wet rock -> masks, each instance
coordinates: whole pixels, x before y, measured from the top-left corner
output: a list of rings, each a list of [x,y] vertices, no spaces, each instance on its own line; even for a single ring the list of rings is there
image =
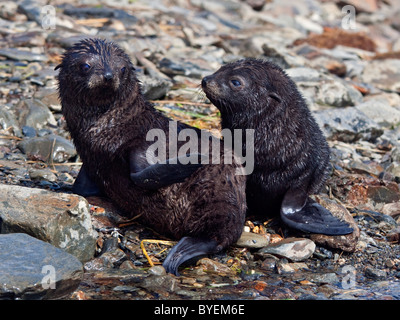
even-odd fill
[[[101,260],[104,266],[111,267],[117,267],[121,265],[127,258],[127,257],[124,251],[118,248],[113,249],[115,250],[111,250],[104,253],[99,257],[97,259]]]
[[[248,248],[260,248],[264,247],[269,244],[269,238],[266,236],[250,232],[243,232],[236,244],[236,246]]]
[[[157,265],[152,267],[148,270],[149,274],[157,276],[162,276],[166,275],[166,272],[163,266],[159,265]]]
[[[263,296],[265,296],[271,299],[272,300],[289,300],[287,299],[293,300],[297,298],[296,296],[290,289],[274,285],[270,285],[265,282],[261,281],[256,281],[255,285],[254,286],[257,291]]]
[[[49,125],[55,127],[57,126],[57,122],[47,106],[42,102],[36,99],[27,99],[22,101],[16,106],[16,110],[21,126],[29,126],[34,128],[38,130],[49,127]]]
[[[49,59],[48,58],[47,56],[43,54],[33,53],[29,51],[16,49],[17,48],[1,48],[0,51],[0,56],[2,56],[13,60],[22,61],[34,61],[45,62]]]
[[[293,273],[301,271],[309,270],[308,266],[305,263],[301,262],[295,262],[289,263],[286,259],[282,259],[277,263],[276,267],[278,274],[282,274]]]
[[[139,78],[142,84],[142,87],[143,93],[148,100],[154,100],[159,99],[164,97],[172,86],[172,81],[160,78],[155,78],[144,75],[140,75]]]
[[[272,255],[263,254],[264,258],[264,259],[261,265],[261,268],[268,271],[274,271],[276,267],[277,263],[279,260],[280,259]]]
[[[36,136],[37,134],[35,129],[29,126],[23,126],[22,128],[22,132],[25,137],[31,138]]]
[[[47,169],[30,169],[29,172],[29,177],[33,180],[44,180],[52,182],[56,182],[57,181],[57,177],[50,169],[46,168]]]
[[[22,233],[14,233],[12,234],[0,234],[0,299],[52,299],[65,297],[72,293],[78,286],[81,280],[83,273],[82,264],[76,257],[47,243]]]
[[[167,275],[151,275],[144,279],[143,282],[139,284],[140,287],[153,291],[161,293],[163,293],[163,291],[172,292],[176,291],[181,288],[179,288],[179,282],[176,277],[170,274],[165,274]]]
[[[5,130],[11,128],[12,128],[12,132],[15,136],[20,137],[22,137],[21,129],[16,118],[14,114],[11,110],[9,110],[4,106],[3,105],[0,109],[0,127]]]
[[[201,267],[204,271],[220,274],[235,274],[235,272],[230,268],[226,265],[212,259],[207,258],[203,258],[199,260],[198,259],[197,265]]]
[[[72,142],[60,136],[51,134],[41,137],[34,137],[22,140],[18,145],[22,152],[35,159],[50,163],[54,162],[61,163],[66,161],[77,155],[76,150]]]
[[[387,275],[387,273],[385,270],[381,270],[371,267],[367,267],[365,270],[365,276],[371,279],[376,280],[381,280],[386,279]]]
[[[315,250],[315,243],[309,239],[303,238],[287,238],[281,241],[267,246],[261,249],[257,253],[260,255],[267,254],[271,254],[286,258],[295,262],[299,261],[303,261],[307,259],[312,255]]]
[[[354,231],[350,234],[346,235],[335,236],[331,236],[319,234],[311,234],[310,237],[316,244],[327,246],[331,248],[339,249],[348,252],[353,252],[356,248],[358,240],[360,236],[360,231],[358,226],[351,215],[346,208],[335,201],[330,199],[324,195],[319,195],[317,196],[313,196],[315,200],[327,209],[336,217],[347,222],[352,227]]]
[[[335,284],[339,283],[339,279],[337,275],[334,273],[323,273],[321,274],[317,273],[309,276],[308,279],[310,281],[317,284]]]
[[[377,138],[382,135],[383,131],[380,126],[361,111],[351,107],[336,109],[329,109],[313,112],[316,120],[328,140],[337,140],[345,142],[354,142],[360,140],[374,141]]]
[[[97,232],[93,230],[87,201],[83,198],[76,195],[50,192],[45,190],[0,184],[0,218],[2,222],[0,232],[3,233],[24,232],[64,250],[69,253],[75,256],[82,261],[87,261],[93,257],[95,252],[97,236]]]

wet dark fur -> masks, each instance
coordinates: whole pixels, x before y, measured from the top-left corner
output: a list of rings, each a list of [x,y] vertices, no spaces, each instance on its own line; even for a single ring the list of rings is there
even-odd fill
[[[255,163],[254,172],[248,177],[247,188],[247,204],[251,214],[257,214],[278,213],[284,195],[289,188],[305,191],[308,195],[316,193],[320,190],[327,178],[329,161],[329,148],[323,135],[295,84],[284,72],[281,68],[269,62],[255,59],[244,59],[221,67],[216,73],[203,79],[202,84],[203,90],[214,105],[221,111],[222,127],[232,129],[255,129],[255,143],[254,147]],[[237,84],[236,79],[246,86],[235,87],[232,82]]]
[[[115,44],[99,39],[87,39],[67,50],[59,67],[59,93],[62,105],[62,110],[75,145],[89,175],[109,198],[113,200],[129,218],[140,215],[140,220],[158,232],[174,239],[190,236],[216,240],[219,250],[235,242],[241,234],[245,217],[245,176],[234,175],[237,165],[206,165],[199,169],[189,178],[182,182],[154,191],[145,190],[132,183],[130,176],[129,155],[131,150],[144,153],[153,142],[146,141],[146,135],[149,130],[155,128],[163,129],[167,136],[169,119],[154,109],[152,105],[145,101],[130,58]],[[142,169],[149,165],[143,156],[138,158],[137,166]],[[82,66],[85,62],[92,66],[89,72],[81,71]],[[105,81],[104,75],[108,70],[113,76],[112,81]],[[188,128],[183,124],[179,124],[179,128]]]

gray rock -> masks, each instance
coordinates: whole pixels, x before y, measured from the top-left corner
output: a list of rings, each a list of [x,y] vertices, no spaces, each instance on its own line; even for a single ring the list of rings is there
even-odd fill
[[[41,22],[41,9],[42,5],[38,5],[38,3],[34,1],[30,0],[24,0],[19,3],[18,7],[18,11],[24,14],[25,14],[28,19],[37,22],[40,26]]]
[[[143,282],[139,284],[139,286],[152,291],[162,291],[173,292],[179,289],[179,283],[175,276],[174,276],[170,274],[165,274],[167,275],[151,275],[143,280]]]
[[[364,102],[355,106],[356,109],[361,111],[378,124],[382,126],[389,127],[393,125],[396,125],[400,123],[400,111],[395,108],[390,106],[387,99],[382,99],[376,98],[378,99],[371,99]]]
[[[138,77],[142,84],[142,89],[146,99],[150,100],[154,100],[162,98],[165,96],[172,86],[172,81],[166,80],[167,79],[149,77],[149,76],[143,74],[139,74]]]
[[[318,274],[320,273],[316,273],[311,275],[308,277],[308,280],[314,283],[321,284],[335,284],[339,283],[339,280],[338,276],[334,273],[324,273]]]
[[[362,95],[360,92],[344,81],[337,79],[332,79],[328,81],[323,81],[317,88],[317,94],[315,99],[317,103],[324,105],[328,105],[338,107],[342,107],[353,106],[357,103],[362,102]]]
[[[365,276],[372,279],[377,280],[381,280],[386,279],[387,275],[387,273],[385,270],[381,270],[371,267],[367,267],[365,270]]]
[[[296,83],[300,91],[304,96],[309,104],[314,104],[325,105],[337,107],[343,107],[352,106],[362,101],[362,94],[350,84],[338,77],[320,72],[312,68],[302,67],[290,68],[285,71]]]
[[[81,261],[85,262],[93,258],[96,248],[97,232],[93,229],[87,201],[83,198],[79,196],[71,194],[56,193],[40,189],[36,189],[10,185],[0,185],[0,233],[10,233],[21,232],[29,234],[41,240],[46,241],[57,247],[62,249],[75,256]]]
[[[396,59],[386,59],[382,60],[374,60],[369,62],[365,67],[361,76],[361,80],[366,83],[373,85],[378,88],[382,90],[389,91],[400,92],[400,60]]]
[[[53,115],[49,109],[44,103],[39,100],[35,99],[27,99],[21,101],[16,107],[16,112],[17,112],[21,127],[24,126],[29,126],[34,128],[38,130],[42,129],[48,126],[57,126],[57,123]]]
[[[0,128],[4,129],[12,128],[13,130],[14,135],[21,138],[22,134],[21,129],[15,116],[11,110],[9,110],[4,106],[0,106]]]
[[[335,109],[330,108],[325,110],[316,111],[313,113],[317,122],[328,140],[337,140],[345,142],[354,142],[361,139],[369,141],[373,141],[377,138],[382,135],[383,131],[380,126],[361,111],[353,107],[349,107],[345,108]]]
[[[300,82],[311,82],[320,81],[322,77],[321,73],[316,70],[312,68],[303,67],[299,67],[297,68],[290,68],[286,70],[285,70],[287,74],[291,79],[297,83]]]
[[[48,163],[57,162],[55,163],[60,163],[64,162],[73,157],[77,155],[76,149],[72,143],[68,140],[62,137],[55,135],[51,134],[41,137],[34,137],[22,140],[18,145],[22,152],[26,154],[34,157]]]
[[[17,48],[3,48],[1,49],[0,50],[0,56],[2,56],[13,60],[22,61],[34,61],[45,62],[49,59],[46,55],[35,53],[33,53],[29,51],[16,49]]]
[[[29,175],[32,180],[44,180],[52,182],[56,182],[57,181],[57,177],[49,168],[41,169],[33,169],[33,168],[29,170]]]
[[[73,292],[78,286],[81,280],[83,273],[83,268],[81,262],[75,257],[47,243],[22,233],[15,233],[11,234],[0,234],[0,299],[52,299],[64,297]]]
[[[166,271],[163,266],[159,265],[155,265],[148,269],[149,274],[157,276],[162,276],[166,275]]]
[[[261,255],[266,254],[271,254],[286,258],[296,262],[305,260],[309,258],[314,253],[315,249],[315,243],[309,239],[303,238],[287,238],[275,243],[267,246],[259,250],[257,253]]]

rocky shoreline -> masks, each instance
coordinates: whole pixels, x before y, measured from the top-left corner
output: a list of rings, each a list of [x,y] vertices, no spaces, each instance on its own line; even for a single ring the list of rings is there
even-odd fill
[[[400,300],[400,156],[400,19],[400,4],[393,0],[347,1],[210,1],[206,0],[102,1],[64,2],[54,0],[49,8],[46,1],[21,0],[0,2],[0,183],[0,280],[0,299],[117,299],[150,300],[224,299],[259,300],[269,299]],[[108,200],[94,197],[86,199],[72,194],[71,188],[81,164],[65,126],[57,94],[56,67],[65,48],[85,37],[100,37],[115,41],[128,53],[134,62],[147,98],[170,117],[219,134],[219,117],[216,108],[209,103],[200,89],[201,78],[212,73],[225,63],[245,57],[257,57],[271,60],[283,67],[299,87],[331,147],[332,173],[323,192],[314,198],[337,215],[346,216],[357,230],[352,235],[340,237],[311,236],[284,229],[277,219],[259,221],[248,217],[241,240],[224,253],[201,259],[181,270],[181,278],[167,274],[160,265],[173,243],[134,221],[125,221]],[[346,20],[341,8],[345,3],[355,9],[355,15]],[[351,18],[356,22],[356,29],[348,29]]]

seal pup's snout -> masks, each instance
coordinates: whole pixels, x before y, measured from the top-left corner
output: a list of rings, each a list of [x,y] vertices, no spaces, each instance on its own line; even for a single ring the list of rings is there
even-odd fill
[[[112,80],[113,78],[113,73],[110,71],[106,71],[103,76],[106,82],[108,82]]]
[[[220,90],[219,87],[219,86],[213,75],[209,75],[209,76],[204,77],[201,82],[201,85],[203,90],[206,94],[207,95],[209,94],[218,95]]]
[[[207,76],[203,78],[201,84],[203,88],[207,87],[208,82],[211,80],[211,76]]]

